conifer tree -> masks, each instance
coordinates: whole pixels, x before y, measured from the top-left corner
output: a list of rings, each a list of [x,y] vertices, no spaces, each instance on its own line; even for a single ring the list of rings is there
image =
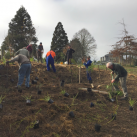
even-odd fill
[[[56,61],[63,61],[61,60],[65,57],[62,57],[63,53],[63,49],[66,45],[68,43],[68,39],[67,34],[66,34],[62,24],[60,21],[57,25],[53,34],[53,36],[51,44],[51,50],[53,50],[56,54]]]
[[[22,5],[19,10],[16,13],[16,14],[9,24],[9,26],[8,35],[5,37],[10,37],[10,44],[15,50],[16,51],[21,48],[28,46],[30,43],[34,43],[35,44],[38,40],[36,36],[35,37],[36,33],[35,28],[33,26],[30,15],[28,13],[24,7]],[[3,47],[8,47],[9,46],[5,40],[7,39],[5,38],[4,42],[2,44]],[[6,43],[6,46],[5,45]]]

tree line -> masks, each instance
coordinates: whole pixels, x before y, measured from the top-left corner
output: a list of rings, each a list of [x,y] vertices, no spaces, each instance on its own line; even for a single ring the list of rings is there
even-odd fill
[[[7,36],[5,36],[4,40],[1,45],[2,55],[4,55],[8,58],[9,58],[18,50],[24,47],[26,47],[31,43],[32,43],[33,53],[32,53],[35,58],[36,56],[36,50],[38,39],[36,35],[36,30],[32,22],[31,17],[27,11],[23,6],[21,6],[14,17],[9,24],[9,27]],[[65,56],[67,48],[66,45],[70,44],[73,49],[75,50],[75,55],[74,53],[73,58],[76,62],[78,61],[82,58],[90,55],[94,57],[97,46],[94,38],[89,32],[89,31],[84,28],[74,34],[73,38],[69,41],[66,33],[61,22],[58,22],[57,26],[55,28],[55,32],[54,30],[53,37],[51,43],[50,49],[56,52],[56,61],[60,62],[61,61],[65,61]],[[6,49],[9,52],[5,53]]]

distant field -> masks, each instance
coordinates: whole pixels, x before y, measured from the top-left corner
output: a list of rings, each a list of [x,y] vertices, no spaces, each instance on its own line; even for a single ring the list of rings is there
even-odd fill
[[[123,66],[127,71],[128,73],[137,75],[137,66],[135,67],[131,67],[127,66],[129,67]],[[104,65],[99,65],[99,68],[102,69],[106,69],[106,66]],[[98,65],[95,65],[95,68],[98,68]],[[108,68],[107,70],[109,70]]]

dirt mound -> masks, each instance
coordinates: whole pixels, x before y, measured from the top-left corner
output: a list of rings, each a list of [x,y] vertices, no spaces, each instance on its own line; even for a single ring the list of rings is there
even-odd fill
[[[116,120],[112,120],[112,114],[117,106],[117,102],[113,103],[109,101],[107,95],[100,94],[86,91],[78,90],[78,88],[91,88],[91,86],[87,81],[85,68],[81,68],[81,84],[79,84],[79,69],[75,66],[72,67],[56,65],[57,73],[51,72],[47,72],[44,64],[32,63],[31,82],[37,75],[38,79],[37,84],[32,84],[30,89],[26,89],[24,85],[25,81],[22,86],[22,93],[19,93],[15,87],[17,83],[18,79],[18,66],[14,65],[0,69],[0,74],[5,76],[1,76],[0,87],[0,95],[4,96],[6,95],[2,103],[3,105],[3,109],[0,109],[0,137],[65,137],[116,137],[137,136],[136,129],[136,104],[134,107],[134,111],[129,111],[129,105],[128,101],[118,101],[119,108],[118,108]],[[91,75],[95,89],[106,91],[106,85],[110,83],[111,78],[110,71],[103,70],[99,71],[95,69]],[[133,99],[136,99],[137,92],[136,91],[136,77],[129,75],[127,81],[127,86],[129,94]],[[31,106],[27,106],[25,99],[21,96],[32,96]],[[95,131],[94,127],[96,123],[101,124],[101,129],[99,133]],[[43,100],[48,95],[54,102],[51,104]],[[39,129],[33,129],[35,120],[39,120]],[[43,91],[39,96],[37,92],[38,90],[36,86],[42,84],[41,90]],[[64,89],[69,95],[69,97],[65,97],[64,95],[60,93]],[[60,87],[61,80],[65,80],[65,84],[64,88]],[[71,118],[69,115],[70,110],[74,112],[75,117]],[[95,106],[90,108],[90,102],[93,102]],[[7,74],[12,76],[7,78]],[[97,88],[99,84],[101,87]],[[14,81],[10,80],[13,79]]]

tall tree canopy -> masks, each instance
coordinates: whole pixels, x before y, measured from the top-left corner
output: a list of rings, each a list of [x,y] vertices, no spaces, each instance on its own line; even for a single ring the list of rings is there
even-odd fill
[[[5,39],[3,43],[2,44],[3,47],[7,47],[7,50],[9,46],[12,46],[15,50],[16,51],[21,48],[28,46],[30,43],[34,43],[35,44],[38,40],[36,36],[36,32],[34,27],[33,26],[30,15],[28,13],[22,5],[19,10],[16,13],[16,14],[9,24],[9,27],[8,34]]]
[[[95,51],[97,47],[96,43],[95,45],[95,40],[93,36],[91,36],[91,34],[87,31],[89,30],[83,29],[82,29],[76,33],[73,37],[73,39],[75,39],[79,40],[80,44],[79,47],[80,49],[78,50],[82,51],[80,53],[81,55],[79,56],[85,57],[86,56],[90,56],[88,55],[93,56],[94,56],[96,51]]]
[[[70,42],[70,44],[73,50],[74,48],[75,52],[73,55],[73,59],[77,62],[81,59],[82,59],[83,55],[82,57],[82,49],[81,51],[82,47],[82,46],[80,42],[76,37],[74,40],[73,38]]]
[[[54,31],[52,40],[51,45],[51,50],[55,51],[56,55],[56,61],[62,61],[63,57],[63,49],[68,42],[68,38],[66,33],[65,32],[65,31],[61,22],[59,22],[55,28],[55,31]]]
[[[119,22],[123,27],[122,33],[125,34],[121,37],[118,37],[120,40],[113,45],[110,45],[114,48],[111,50],[110,49],[110,53],[114,56],[112,57],[119,57],[119,63],[121,63],[120,60],[121,57],[123,60],[123,56],[126,56],[126,64],[129,62],[130,62],[130,66],[131,64],[131,62],[135,56],[136,59],[137,55],[137,51],[136,53],[137,49],[137,44],[136,39],[133,35],[129,35],[127,29],[126,30],[126,26],[123,19],[122,22]],[[132,55],[132,59],[131,57]],[[129,58],[129,61],[128,60]]]

